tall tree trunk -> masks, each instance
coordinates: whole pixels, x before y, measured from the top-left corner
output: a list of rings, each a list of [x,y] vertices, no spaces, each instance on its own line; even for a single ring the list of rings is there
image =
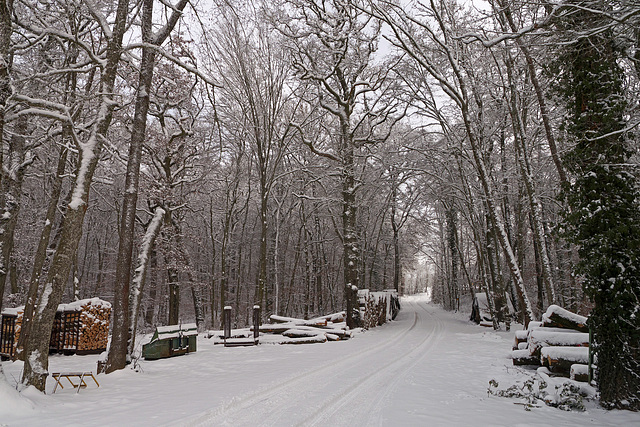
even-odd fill
[[[122,40],[126,27],[129,1],[125,0],[118,0],[114,26],[107,43],[105,63],[99,91],[101,98],[97,117],[93,125],[87,142],[79,142],[79,166],[73,190],[73,195],[64,219],[60,243],[55,253],[37,309],[34,314],[30,339],[27,343],[22,381],[26,385],[32,385],[44,393],[48,371],[48,355],[50,334],[58,304],[60,303],[82,232],[83,223],[89,200],[90,185],[100,157],[102,141],[106,138],[116,103],[113,98],[116,78],[122,47]]]
[[[175,325],[179,323],[180,292],[179,277],[177,268],[170,266],[167,270],[169,299],[168,320],[168,325]]]
[[[267,257],[268,217],[267,219],[268,209],[268,191],[266,181],[266,164],[265,160],[260,155],[260,163],[259,167],[260,173],[260,248],[258,266],[258,276],[256,281],[257,287],[256,291],[255,304],[262,306],[261,312],[263,319],[267,319],[272,308],[268,302],[267,291]],[[259,143],[258,150],[263,149]]]
[[[106,374],[124,368],[127,361],[130,320],[129,296],[136,207],[138,196],[140,166],[142,155],[142,147],[144,143],[151,88],[154,73],[156,52],[153,47],[143,47],[136,98],[135,110],[130,141],[121,218],[119,230],[119,240],[114,297],[112,338],[105,370]],[[162,28],[158,34],[153,35],[153,6],[154,0],[144,0],[142,7],[141,29],[142,41],[159,47],[166,39],[172,30],[188,1],[182,0],[176,4],[175,8],[166,26]]]
[[[342,195],[343,199],[342,220],[343,225],[344,277],[346,309],[346,321],[349,328],[356,328],[359,322],[357,318],[358,302],[357,295],[359,283],[359,261],[360,257],[357,230],[357,208],[355,194],[356,189],[354,167],[354,148],[350,137],[347,123],[342,123],[342,136],[343,140],[342,153]]]
[[[396,216],[397,194],[397,187],[394,179],[392,190],[391,199],[391,213],[390,217],[393,234],[394,266],[393,286],[396,291],[400,293],[401,264],[400,250],[399,233],[399,227]]]
[[[543,282],[546,290],[548,305],[554,304],[557,300],[553,278],[551,264],[548,253],[544,228],[542,221],[542,208],[538,198],[533,180],[531,163],[527,146],[524,126],[518,112],[518,107],[517,92],[513,75],[512,64],[513,62],[509,56],[507,59],[507,71],[509,84],[510,94],[509,100],[510,104],[510,113],[512,120],[516,148],[518,155],[519,164],[530,206],[530,212],[531,226],[533,230],[539,253],[538,253]]]
[[[211,263],[210,267],[211,271],[211,278],[210,285],[211,289],[210,294],[210,327],[215,330],[217,308],[216,301],[216,240],[214,230],[214,223],[213,200],[210,200],[209,209],[209,237],[212,249],[211,258]]]
[[[157,279],[158,269],[158,254],[157,249],[153,248],[150,255],[150,266],[149,264],[150,273],[154,279],[150,287],[146,311],[145,316],[145,325],[153,325],[156,311],[157,299],[157,291],[159,284]]]
[[[165,213],[165,210],[160,207],[156,207],[152,218],[147,226],[138,255],[137,264],[131,286],[130,317],[130,324],[129,328],[131,337],[128,348],[128,353],[129,357],[133,356],[139,316],[139,312],[146,279],[149,262],[154,245],[155,240],[160,231]]]
[[[135,341],[132,336],[129,305],[130,299],[130,286],[134,233],[139,182],[139,175],[142,153],[142,146],[144,141],[152,81],[155,62],[155,51],[150,48],[143,48],[136,97],[135,110],[129,147],[125,184],[119,230],[119,241],[114,292],[112,337],[105,369],[106,374],[125,367],[129,349],[128,340]],[[143,42],[149,44],[152,40],[152,28],[153,6],[154,0],[144,0],[142,6],[141,29]]]
[[[14,127],[14,132],[9,141],[9,156],[4,165],[4,169],[0,171],[2,175],[0,182],[0,200],[1,204],[0,227],[0,311],[2,307],[2,298],[4,294],[7,277],[9,273],[11,261],[10,260],[14,244],[14,235],[21,203],[23,178],[27,167],[33,162],[33,157],[27,157],[25,137],[27,133],[27,116],[21,116]]]
[[[11,18],[13,13],[13,0],[0,1],[0,146],[4,147],[4,131],[6,110],[8,106],[7,103],[12,93],[11,78],[9,72],[11,65],[11,46],[12,24]],[[0,171],[4,170],[3,148],[0,152]],[[0,186],[3,185],[4,178],[0,172]],[[0,294],[0,309],[2,305],[3,294]]]
[[[450,254],[450,264],[449,268],[450,272],[449,277],[449,284],[451,299],[451,309],[458,310],[459,306],[458,272],[457,235],[457,211],[453,206],[445,207],[446,229],[446,240],[448,247],[448,251]]]

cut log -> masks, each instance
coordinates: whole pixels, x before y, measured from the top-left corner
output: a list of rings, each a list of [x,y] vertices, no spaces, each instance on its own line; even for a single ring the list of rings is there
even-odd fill
[[[527,330],[529,331],[543,326],[543,322],[537,321],[531,321],[528,325]]]
[[[296,325],[305,326],[327,326],[327,318],[318,318],[307,320],[296,318],[287,317],[274,315],[271,315],[270,318],[273,322],[278,323],[291,323]]]
[[[581,332],[588,332],[587,319],[586,317],[573,313],[556,305],[550,305],[542,318],[544,327],[557,327],[577,330]]]
[[[589,378],[589,369],[588,365],[584,364],[572,364],[570,370],[570,379],[577,381],[584,382],[588,382]]]
[[[564,347],[589,347],[589,334],[570,330],[561,329],[560,331],[552,330],[557,328],[540,328],[530,331],[529,336],[527,341],[529,350],[531,356],[540,357],[540,350],[545,347],[557,346]]]
[[[572,365],[575,364],[588,364],[589,351],[589,347],[546,347],[541,349],[541,363],[549,368],[552,372],[559,372],[568,374]]]
[[[329,333],[326,333],[325,335],[328,341],[339,341],[340,339],[341,338],[337,335]]]
[[[528,334],[528,330],[519,330],[515,332],[515,339],[514,344],[512,349],[515,350],[520,349],[520,344],[523,343],[527,343]]]
[[[309,330],[294,329],[290,329],[282,333],[282,335],[288,337],[293,338],[312,337],[324,334],[320,331],[317,332]]]
[[[327,341],[327,340],[326,336],[322,335],[317,335],[313,337],[291,338],[289,339],[281,342],[280,344],[306,344],[323,343]]]
[[[322,333],[324,334],[328,333],[333,334],[338,336],[342,339],[347,339],[351,337],[351,332],[340,329],[328,328],[321,328],[288,323],[286,324],[271,324],[261,325],[259,331],[263,333],[267,333],[282,334],[288,330],[292,329],[308,331],[312,331],[316,334]]]
[[[532,357],[527,349],[523,350],[515,350],[511,352],[511,356],[514,366],[531,365],[540,366],[540,358]]]

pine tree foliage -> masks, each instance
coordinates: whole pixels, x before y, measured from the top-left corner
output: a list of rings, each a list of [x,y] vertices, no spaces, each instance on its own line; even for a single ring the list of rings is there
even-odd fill
[[[630,156],[629,139],[635,137],[627,131],[626,101],[624,91],[625,75],[620,63],[622,52],[612,30],[601,30],[607,25],[602,15],[585,12],[577,12],[559,26],[570,26],[575,29],[585,28],[588,22],[590,32],[585,36],[577,38],[563,50],[556,64],[561,74],[559,90],[567,105],[566,122],[567,137],[572,146],[564,161],[573,178],[563,194],[570,207],[564,217],[565,235],[577,245],[580,258],[577,271],[582,275],[585,292],[595,304],[589,319],[595,342],[593,347],[597,356],[598,378],[602,404],[606,407],[640,409],[640,244],[640,213],[638,185],[628,161]],[[606,10],[609,2],[591,2],[587,5],[594,10]]]

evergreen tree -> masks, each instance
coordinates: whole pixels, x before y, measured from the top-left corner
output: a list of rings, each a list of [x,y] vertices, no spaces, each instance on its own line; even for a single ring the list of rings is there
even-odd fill
[[[640,211],[637,181],[628,162],[630,133],[626,131],[625,111],[627,104],[624,94],[624,72],[619,63],[623,53],[612,30],[606,27],[606,18],[602,14],[583,11],[574,10],[559,26],[566,36],[570,32],[574,35],[569,43],[565,45],[557,63],[561,76],[559,88],[567,107],[565,122],[567,136],[572,148],[565,157],[565,164],[573,176],[563,193],[570,208],[564,216],[564,229],[567,238],[577,245],[580,257],[577,272],[581,275],[585,292],[595,304],[589,319],[593,337],[592,347],[597,357],[598,374],[597,379],[602,405],[609,408],[640,410]],[[579,4],[594,10],[606,11],[607,2],[599,1]]]

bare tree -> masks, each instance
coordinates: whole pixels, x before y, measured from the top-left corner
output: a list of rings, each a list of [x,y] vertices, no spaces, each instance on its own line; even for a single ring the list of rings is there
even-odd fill
[[[96,116],[86,141],[76,141],[79,152],[78,172],[75,180],[72,198],[63,221],[61,239],[48,274],[47,281],[34,315],[31,335],[25,354],[25,367],[22,380],[24,384],[35,386],[39,391],[44,391],[47,376],[49,337],[55,314],[66,284],[81,236],[84,217],[87,207],[90,184],[97,166],[101,149],[107,135],[116,103],[114,99],[114,87],[122,49],[122,41],[126,28],[128,13],[128,0],[119,0],[117,8],[113,28],[103,27],[107,41],[103,62],[104,66],[100,79],[100,99]],[[108,22],[100,10],[92,9],[95,16],[100,18],[100,24]]]
[[[135,217],[138,194],[140,168],[143,142],[144,143],[151,90],[156,59],[156,49],[162,45],[174,28],[188,3],[188,0],[180,0],[174,5],[167,7],[171,12],[165,25],[154,33],[152,28],[154,0],[144,0],[142,7],[141,28],[141,35],[143,43],[135,108],[130,141],[124,192],[119,232],[119,244],[116,275],[112,337],[105,372],[109,373],[125,367],[128,347],[130,321],[129,298]]]
[[[365,14],[358,8],[357,1],[339,1],[321,2],[310,0],[285,1],[274,25],[289,39],[296,74],[301,81],[306,83],[305,90],[315,92],[311,101],[314,109],[319,108],[334,122],[328,125],[335,128],[336,139],[329,136],[325,142],[313,141],[305,136],[304,126],[300,123],[293,124],[305,145],[315,154],[335,163],[339,170],[342,195],[342,227],[340,235],[343,245],[345,299],[348,325],[353,328],[356,324],[357,300],[356,296],[359,285],[361,246],[359,241],[357,220],[358,212],[357,191],[361,184],[356,178],[356,159],[359,149],[368,144],[374,144],[386,140],[393,125],[403,115],[402,98],[389,96],[394,87],[389,77],[390,67],[373,64],[380,35],[381,23]]]

